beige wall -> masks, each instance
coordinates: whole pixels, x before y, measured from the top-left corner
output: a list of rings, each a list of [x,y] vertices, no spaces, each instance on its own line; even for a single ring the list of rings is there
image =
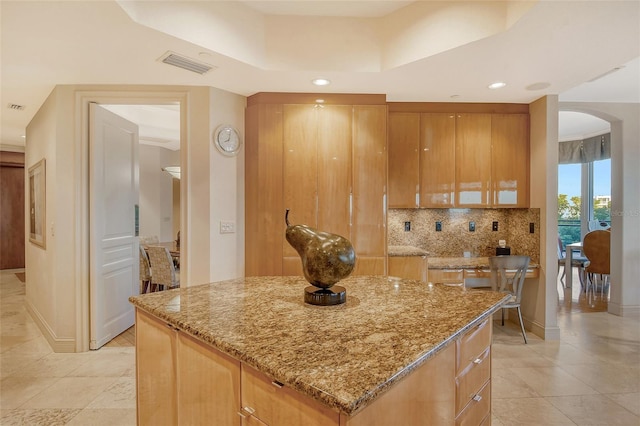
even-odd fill
[[[557,172],[558,156],[558,103],[557,96],[546,96],[530,104],[530,174],[536,178],[530,180],[530,208],[540,208],[540,275],[537,280],[529,279],[523,289],[522,313],[525,321],[534,333],[548,340],[558,340],[560,336],[556,318],[557,296]]]
[[[174,230],[173,197],[173,178],[166,172],[162,171],[162,167],[173,165],[179,165],[180,159],[180,151],[174,151],[159,147],[141,144],[139,148],[139,205],[140,223],[139,236],[146,236],[157,235],[160,241],[171,241],[177,239]],[[179,221],[180,215],[175,218]]]
[[[57,86],[27,127],[26,160],[27,167],[45,157],[47,161],[47,250],[27,243],[25,263],[28,273],[26,301],[29,310],[56,352],[88,351],[89,298],[88,149],[87,131],[88,103],[139,103],[143,104],[181,102],[181,145],[180,159],[183,171],[180,183],[182,196],[181,215],[181,285],[187,286],[211,282],[221,274],[233,276],[243,270],[244,260],[243,246],[229,241],[228,235],[212,232],[220,228],[212,226],[212,211],[215,207],[215,217],[235,219],[237,232],[232,238],[241,240],[243,235],[243,220],[244,179],[240,156],[226,163],[214,157],[210,136],[219,116],[239,129],[244,129],[244,97],[208,87],[156,86]],[[222,258],[223,266],[213,267]]]

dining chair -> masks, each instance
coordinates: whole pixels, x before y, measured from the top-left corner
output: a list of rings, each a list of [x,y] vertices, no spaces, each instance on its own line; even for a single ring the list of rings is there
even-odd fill
[[[565,286],[564,278],[567,272],[565,269],[566,261],[566,251],[563,243],[560,237],[558,237],[558,274],[560,274],[560,270],[562,267],[562,274],[560,277],[560,282]],[[574,251],[572,258],[572,267],[578,267],[578,275],[582,288],[584,288],[584,280],[585,268],[589,261],[586,257],[577,255],[576,255]]]
[[[146,293],[150,288],[152,277],[150,263],[147,253],[142,245],[140,245],[139,248],[140,253],[139,258],[139,278],[141,282],[140,291],[141,294]]]
[[[605,285],[609,285],[610,265],[610,240],[611,232],[604,230],[595,230],[586,234],[583,241],[583,252],[589,261],[589,265],[585,268],[586,278],[586,292],[592,284],[595,288],[596,275],[599,275],[602,287],[601,290],[604,295]]]
[[[527,344],[527,340],[521,312],[522,289],[528,266],[530,262],[530,256],[508,256],[494,256],[489,258],[489,264],[491,272],[491,280],[492,290],[510,294],[511,298],[502,306],[502,325],[504,325],[504,310],[513,308],[517,309],[521,329],[525,344]]]
[[[180,286],[179,277],[179,271],[174,266],[173,261],[168,248],[160,246],[148,246],[147,249],[152,270],[152,292],[160,286],[166,289],[176,288]]]

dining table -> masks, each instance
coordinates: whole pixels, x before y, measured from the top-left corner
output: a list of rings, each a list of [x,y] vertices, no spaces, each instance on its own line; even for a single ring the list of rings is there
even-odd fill
[[[572,288],[573,271],[572,267],[573,255],[574,251],[578,251],[582,254],[583,245],[581,241],[568,244],[565,247],[565,288],[573,289]]]

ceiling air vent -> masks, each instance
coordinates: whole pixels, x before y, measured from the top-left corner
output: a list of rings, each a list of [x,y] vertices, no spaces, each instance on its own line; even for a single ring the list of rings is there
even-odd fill
[[[204,74],[215,68],[207,63],[199,62],[194,60],[169,51],[163,55],[160,59],[161,62],[181,68],[187,70],[200,74]]]
[[[24,110],[26,106],[17,104],[9,103],[8,106],[8,108],[13,110],[20,111]]]

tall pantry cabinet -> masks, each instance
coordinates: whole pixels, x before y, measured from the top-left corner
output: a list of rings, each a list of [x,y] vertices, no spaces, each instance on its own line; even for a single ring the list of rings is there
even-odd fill
[[[386,173],[386,108],[383,95],[323,95],[325,103],[314,102],[318,95],[262,93],[249,98],[246,112],[245,191],[245,258],[245,272],[246,276],[287,275],[302,275],[301,259],[285,238],[285,212],[288,208],[290,224],[305,224],[322,231],[338,234],[350,239],[356,252],[356,274],[385,274],[386,236],[385,195]]]

